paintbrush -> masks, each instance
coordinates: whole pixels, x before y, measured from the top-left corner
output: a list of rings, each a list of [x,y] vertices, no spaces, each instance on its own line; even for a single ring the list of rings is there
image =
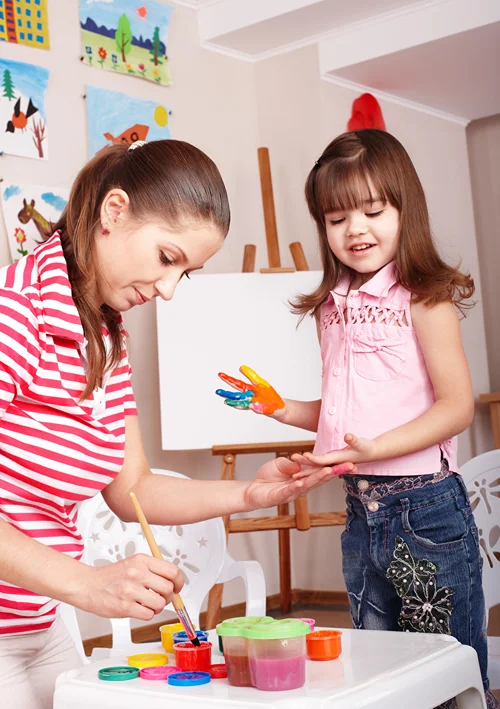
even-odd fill
[[[194,646],[200,646],[200,642],[180,595],[174,592],[172,600],[173,605],[189,639]],[[155,540],[148,523],[137,499],[134,493],[130,491],[130,496],[136,512],[137,517],[150,548],[152,555],[159,559],[163,559],[162,555]]]

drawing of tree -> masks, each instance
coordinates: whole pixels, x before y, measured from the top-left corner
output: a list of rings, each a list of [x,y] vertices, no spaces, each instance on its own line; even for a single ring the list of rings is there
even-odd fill
[[[38,152],[39,157],[42,158],[44,157],[43,146],[42,144],[46,137],[45,132],[46,125],[40,116],[38,123],[34,117],[33,120],[33,128],[31,128],[34,135],[33,140]]]
[[[15,98],[15,89],[11,74],[9,70],[5,68],[3,76],[3,81],[4,97],[8,98],[9,101]]]
[[[122,14],[119,19],[118,26],[115,35],[116,46],[121,55],[122,61],[126,63],[126,54],[130,51],[132,39],[133,37],[129,20],[126,14]]]
[[[153,57],[151,60],[155,66],[162,63],[159,59],[160,47],[160,39],[159,35],[160,29],[157,25],[154,30],[152,42],[153,46],[149,53],[153,55]]]

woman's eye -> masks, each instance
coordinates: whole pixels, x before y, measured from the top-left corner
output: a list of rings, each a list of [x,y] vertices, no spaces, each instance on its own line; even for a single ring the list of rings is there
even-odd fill
[[[165,254],[166,253],[160,252],[160,260],[162,264],[167,265],[173,265],[173,261]]]

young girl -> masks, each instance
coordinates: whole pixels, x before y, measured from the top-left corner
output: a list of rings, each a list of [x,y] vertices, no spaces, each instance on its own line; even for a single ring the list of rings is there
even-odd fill
[[[57,674],[80,663],[68,633],[56,615],[58,599],[102,617],[130,617],[150,622],[183,586],[182,575],[176,565],[140,554],[103,568],[79,564],[83,544],[77,528],[77,503],[101,491],[109,507],[124,521],[136,520],[129,493],[134,490],[150,524],[185,524],[207,518],[288,502],[339,472],[354,469],[352,464],[323,469],[304,482],[291,479],[301,466],[281,458],[262,465],[253,482],[184,480],[152,474],[145,459],[130,380],[130,370],[121,313],[158,296],[169,301],[180,279],[198,269],[219,249],[229,229],[229,207],[225,188],[216,166],[205,154],[189,144],[171,140],[109,147],[98,153],[77,176],[67,206],[51,236],[30,255],[0,271],[0,700],[2,709],[50,709]]]
[[[485,614],[478,535],[464,483],[457,471],[456,436],[471,424],[475,405],[456,310],[463,311],[474,290],[472,279],[442,261],[432,240],[424,192],[409,156],[394,136],[376,129],[345,133],[329,144],[310,172],[306,184],[306,200],[318,230],[324,272],[322,282],[312,294],[299,297],[293,305],[297,313],[316,316],[323,364],[322,400],[309,402],[281,400],[271,386],[246,369],[252,384],[229,380],[241,393],[220,392],[232,406],[268,414],[285,423],[317,432],[315,452],[293,458],[312,467],[350,461],[357,465],[357,475],[344,475],[348,519],[342,536],[343,570],[355,628],[448,633],[477,650],[489,707],[499,706],[488,688]],[[295,477],[308,474],[306,468]]]

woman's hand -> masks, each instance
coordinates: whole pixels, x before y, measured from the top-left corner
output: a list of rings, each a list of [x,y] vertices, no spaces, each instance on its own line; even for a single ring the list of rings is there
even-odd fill
[[[377,445],[375,440],[371,439],[359,438],[352,434],[346,434],[344,440],[347,445],[341,449],[331,451],[323,455],[317,455],[307,452],[303,454],[292,454],[292,460],[302,466],[302,469],[293,475],[294,479],[298,480],[306,477],[327,466],[338,465],[345,463],[349,461],[355,464],[373,461],[378,459],[377,454]]]
[[[290,502],[305,494],[314,488],[326,483],[334,477],[343,474],[355,472],[355,467],[350,461],[334,467],[316,466],[308,471],[304,479],[294,479],[301,471],[300,465],[285,458],[276,458],[266,463],[260,467],[254,480],[249,483],[244,493],[245,501],[250,509],[260,509]]]
[[[240,368],[241,373],[249,379],[251,384],[235,378],[223,373],[219,373],[219,377],[227,384],[237,390],[236,392],[219,389],[215,391],[217,395],[224,397],[224,403],[234,408],[241,409],[250,409],[259,414],[272,415],[274,414],[280,418],[286,413],[286,406],[284,401],[271,385],[264,379],[259,376],[256,372],[243,364]]]
[[[183,574],[175,564],[144,554],[137,554],[130,557],[103,567],[82,566],[81,590],[77,597],[81,604],[75,601],[75,605],[86,611],[102,617],[113,618],[129,617],[149,622],[170,603],[174,592],[179,592],[184,584]]]

